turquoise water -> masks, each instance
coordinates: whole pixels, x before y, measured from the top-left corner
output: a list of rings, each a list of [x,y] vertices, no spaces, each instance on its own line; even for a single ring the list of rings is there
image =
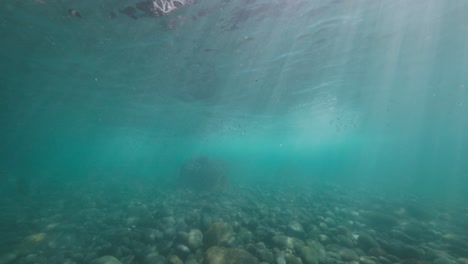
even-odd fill
[[[237,184],[270,183],[312,185],[315,181],[336,183],[348,189],[365,189],[395,191],[435,198],[453,205],[464,201],[468,184],[468,26],[468,3],[460,1],[320,1],[202,0],[161,17],[151,17],[139,10],[135,19],[119,11],[139,1],[4,0],[0,4],[0,92],[1,188],[5,194],[16,197],[18,182],[29,192],[37,192],[49,185],[59,189],[70,184],[118,179],[123,185],[134,182],[156,182],[170,186],[176,183],[183,163],[199,154],[224,161],[228,169],[230,182]],[[70,15],[69,9],[78,10],[81,17]]]
[[[467,113],[468,86],[466,74],[466,4],[462,1],[418,3],[395,1],[382,3],[373,1],[333,2],[203,1],[163,17],[141,17],[135,20],[118,11],[126,6],[126,1],[105,1],[98,4],[43,0],[39,1],[6,1],[2,3],[0,23],[2,35],[1,64],[2,174],[11,176],[68,178],[101,171],[118,171],[137,176],[171,178],[183,161],[196,154],[217,155],[231,164],[235,179],[255,180],[282,176],[276,172],[290,168],[305,178],[343,179],[362,184],[388,182],[418,188],[439,189],[441,185],[452,194],[466,184],[468,148],[467,135],[468,122]],[[80,10],[81,18],[67,14],[69,8]],[[110,12],[115,12],[116,18],[109,18]]]

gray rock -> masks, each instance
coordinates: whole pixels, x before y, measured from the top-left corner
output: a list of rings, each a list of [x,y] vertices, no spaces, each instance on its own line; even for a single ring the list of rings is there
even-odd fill
[[[322,231],[324,231],[328,229],[328,227],[326,223],[322,222],[318,224],[320,225],[319,226]]]
[[[19,256],[15,253],[8,253],[6,254],[5,254],[1,256],[0,257],[0,264],[6,264],[11,263]]]
[[[292,236],[302,237],[304,233],[304,229],[302,225],[299,222],[295,221],[291,221],[288,225],[288,234],[290,234]]]
[[[358,242],[357,245],[366,252],[371,248],[375,248],[380,247],[380,246],[376,240],[375,240],[370,236],[366,234],[360,234],[357,241]]]
[[[183,245],[177,245],[176,247],[176,251],[178,256],[185,257],[191,253],[190,249],[187,246]]]
[[[285,256],[279,256],[276,261],[277,264],[286,264],[287,263],[284,257]]]
[[[301,248],[301,257],[305,264],[318,264],[319,262],[319,257],[314,249],[307,246]]]
[[[193,249],[197,249],[203,246],[203,234],[200,230],[196,229],[192,229],[188,234],[187,241],[189,247]]]
[[[335,238],[337,242],[337,243],[345,247],[351,248],[355,246],[355,242],[354,242],[353,238],[345,235],[339,235]]]
[[[167,261],[171,264],[184,264],[184,262],[177,256],[171,256],[170,258],[169,256],[169,261]]]
[[[37,262],[38,257],[37,254],[28,254],[24,259],[26,262],[30,263]]]
[[[433,261],[433,264],[456,264],[458,263],[454,260],[449,258],[443,257],[439,258],[438,258]]]
[[[251,232],[247,229],[243,227],[239,230],[238,234],[238,238],[245,243],[251,241],[253,237],[253,236],[252,232]]]
[[[205,263],[208,264],[258,264],[258,259],[245,250],[238,248],[227,248],[215,246],[208,249],[206,254]]]
[[[146,255],[144,262],[144,264],[168,264],[169,262],[162,256],[155,252],[153,252]]]
[[[284,249],[292,249],[299,250],[304,246],[304,242],[301,240],[297,238],[285,236],[283,235],[276,235],[278,236],[274,236],[272,239],[273,244],[279,248]]]
[[[398,230],[392,230],[391,233],[394,238],[398,240],[402,241],[406,243],[412,244],[416,244],[417,242],[418,241],[414,238],[410,236],[405,233]]]
[[[91,264],[121,264],[121,262],[116,258],[112,256],[105,256],[98,258],[92,261]]]
[[[174,227],[170,227],[164,230],[164,237],[170,240],[171,240],[175,238],[177,233],[176,229]]]
[[[397,256],[399,256],[403,258],[421,258],[425,254],[424,250],[415,246],[405,245],[404,245]]]
[[[311,242],[307,241],[307,246],[302,247],[300,251],[300,255],[304,263],[309,264],[317,264],[322,260],[324,259],[326,255],[325,251],[323,247],[320,243],[315,241],[311,241]]]
[[[361,264],[376,264],[376,262],[371,259],[367,257],[360,257],[359,262]]]
[[[273,253],[265,249],[258,249],[256,253],[257,253],[257,255],[261,260],[269,263],[273,263],[274,261],[274,257]]]
[[[124,257],[121,259],[122,264],[131,264],[133,262],[134,258],[134,256],[133,255],[129,255]]]
[[[345,248],[341,248],[338,253],[341,257],[342,260],[347,261],[355,261],[359,260],[359,256],[356,253],[356,252],[351,249]]]
[[[328,262],[333,263],[336,261],[341,261],[341,256],[337,253],[330,251],[328,251],[327,254],[327,261],[325,262],[330,263]],[[332,262],[328,261],[330,260],[334,260]]]
[[[222,222],[217,222],[210,225],[210,226],[204,235],[203,241],[205,245],[205,246],[209,247],[219,245],[223,245],[229,242],[233,237],[233,231],[232,227],[228,223]]]
[[[284,255],[286,256],[285,257],[286,263],[291,264],[303,264],[302,260],[300,258],[288,253]]]

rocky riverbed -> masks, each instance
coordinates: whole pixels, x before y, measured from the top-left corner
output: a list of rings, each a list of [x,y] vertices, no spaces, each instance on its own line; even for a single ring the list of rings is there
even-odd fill
[[[244,186],[232,186],[223,192],[213,193],[196,192],[185,188],[166,187],[143,183],[128,185],[104,181],[96,184],[91,183],[32,194],[22,202],[22,212],[18,214],[15,227],[19,229],[1,249],[0,264],[13,263],[59,263],[128,264],[132,263],[155,264],[171,263],[176,264],[232,264],[269,263],[274,264],[365,263],[435,263],[439,264],[468,263],[468,209],[406,195],[365,190],[357,190],[349,187],[317,183],[308,185],[263,184]]]

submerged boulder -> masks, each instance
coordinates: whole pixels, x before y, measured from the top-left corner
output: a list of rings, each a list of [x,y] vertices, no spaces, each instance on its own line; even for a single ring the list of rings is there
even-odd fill
[[[233,230],[231,225],[225,222],[217,222],[212,224],[211,224],[207,231],[206,232],[203,239],[204,244],[208,247],[219,245],[222,245],[227,243],[233,238],[234,234]]]
[[[226,167],[222,161],[215,160],[202,156],[191,159],[184,164],[183,164],[181,169],[180,178],[180,183],[182,186],[190,188],[197,191],[221,191],[225,189],[227,185],[228,180]]]

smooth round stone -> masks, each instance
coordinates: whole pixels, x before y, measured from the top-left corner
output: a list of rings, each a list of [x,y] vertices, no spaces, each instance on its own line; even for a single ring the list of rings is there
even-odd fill
[[[318,264],[321,260],[325,258],[326,254],[324,249],[322,245],[321,245],[317,242],[316,241],[317,245],[312,245],[308,241],[308,245],[301,248],[300,254],[304,263],[309,264]]]
[[[36,262],[38,257],[37,254],[31,254],[27,255],[24,259],[26,262],[31,263]]]
[[[177,233],[176,229],[172,227],[165,229],[164,231],[164,237],[166,237],[168,239],[172,239],[176,237]]]
[[[303,234],[304,233],[304,229],[302,225],[299,222],[295,221],[291,221],[288,225],[288,232],[293,235],[297,235],[299,236]]]
[[[371,256],[377,257],[385,255],[387,253],[384,250],[379,247],[372,247],[374,248],[370,248],[367,253]]]
[[[166,217],[163,217],[161,220],[165,226],[174,226],[176,223],[176,221],[174,217],[170,216]]]
[[[286,254],[285,257],[286,263],[289,264],[303,264],[302,260],[298,257],[295,256],[291,254]]]
[[[196,229],[192,229],[188,234],[187,239],[188,246],[193,249],[197,249],[203,246],[203,234],[200,230]]]
[[[327,224],[326,224],[322,222],[319,224],[320,229],[323,230],[327,230],[328,228]]]
[[[177,245],[176,248],[177,254],[180,256],[185,257],[191,253],[190,249],[187,246],[183,245]]]
[[[438,258],[433,261],[433,264],[456,264],[457,262],[449,258],[443,257],[439,258]]]
[[[341,248],[338,253],[341,257],[342,260],[347,261],[356,261],[360,258],[359,257],[353,250],[346,248]]]
[[[274,259],[274,257],[273,253],[265,249],[258,249],[256,253],[259,258],[264,261],[269,263],[273,263]]]
[[[336,261],[341,261],[341,256],[337,253],[330,251],[328,251],[327,254],[327,259],[333,260]],[[333,263],[335,262],[330,262]]]
[[[184,262],[177,256],[171,256],[169,259],[169,263],[174,264],[184,264]]]
[[[340,235],[336,238],[338,242],[338,243],[343,246],[351,248],[352,247],[355,245],[352,239],[352,238],[349,237],[344,235]]]
[[[233,231],[232,226],[225,222],[217,222],[212,224],[211,224],[209,228],[204,235],[204,239],[203,240],[204,244],[208,247],[217,245],[221,245],[229,242],[233,237]]]
[[[377,241],[375,240],[370,236],[366,234],[360,234],[357,240],[358,244],[356,245],[362,249],[367,252],[368,250],[372,248],[376,248],[380,247]]]
[[[256,243],[256,247],[259,249],[266,249],[266,247],[265,243],[261,242],[257,242],[259,243]]]
[[[419,258],[423,256],[424,256],[425,253],[424,250],[415,246],[406,245],[401,248],[401,249],[398,256],[400,256],[404,258]]]
[[[335,220],[333,218],[329,217],[328,217],[326,218],[325,219],[325,223],[329,226],[335,226],[336,224]]]
[[[304,247],[304,242],[299,239],[282,235],[276,235],[278,236],[274,236],[272,239],[273,244],[280,248],[285,249],[295,249],[299,250],[303,245]]]
[[[374,264],[376,263],[372,260],[366,257],[362,257],[359,259],[359,263],[362,264]]]
[[[286,259],[285,260],[284,256],[279,256],[276,261],[276,264],[287,264]]]
[[[105,256],[98,258],[92,261],[91,264],[121,264],[121,262],[116,258],[112,256]]]
[[[247,251],[239,248],[227,248],[215,246],[208,249],[205,260],[206,264],[257,264],[258,262],[257,258],[252,255]]]
[[[329,242],[327,241],[329,240],[328,236],[324,235],[325,234],[320,234],[318,237],[319,241],[323,243]]]
[[[341,225],[340,225],[336,227],[336,231],[337,230],[339,234],[343,235],[347,235],[349,232],[349,230],[345,227]]]
[[[144,262],[144,264],[167,264],[168,262],[164,257],[155,252],[153,252],[146,255]]]
[[[159,230],[150,228],[150,229],[145,230],[143,234],[143,238],[144,238],[146,242],[154,242],[163,239],[164,235],[165,234],[160,231]]]
[[[16,253],[7,253],[7,254],[0,256],[0,264],[5,264],[13,262],[18,256]]]

